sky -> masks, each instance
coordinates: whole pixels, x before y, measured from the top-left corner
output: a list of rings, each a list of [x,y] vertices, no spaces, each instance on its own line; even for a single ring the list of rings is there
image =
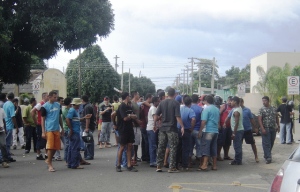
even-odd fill
[[[296,0],[213,0],[208,1],[200,0],[153,0],[149,1],[133,0],[110,0],[115,16],[115,29],[107,38],[98,40],[97,44],[101,47],[105,55],[114,67],[115,63],[114,56],[119,55],[117,72],[121,74],[121,62],[124,61],[124,72],[130,72],[135,76],[141,75],[150,78],[155,84],[157,89],[172,86],[176,77],[181,74],[187,65],[192,66],[188,58],[211,59],[215,58],[219,67],[218,71],[221,76],[225,76],[225,71],[234,66],[242,68],[253,58],[266,52],[300,52],[300,17],[300,1]],[[69,59],[76,59],[79,51],[69,53],[62,50],[54,57],[48,61],[48,67],[66,70]],[[115,86],[120,89],[120,84]],[[198,69],[195,64],[194,69]]]

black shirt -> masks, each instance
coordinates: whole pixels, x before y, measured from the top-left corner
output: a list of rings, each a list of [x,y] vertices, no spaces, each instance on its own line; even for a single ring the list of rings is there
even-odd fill
[[[291,111],[292,113],[292,107],[286,104],[282,104],[278,107],[277,112],[279,112],[280,113],[282,117],[281,118],[280,123],[289,123],[291,122],[290,113]]]
[[[124,129],[128,129],[133,128],[132,120],[126,121],[124,121],[124,118],[128,116],[129,114],[133,114],[133,110],[132,110],[131,106],[127,105],[123,102],[122,102],[119,107],[117,111],[117,126],[119,130],[119,131],[123,131]]]
[[[95,130],[96,126],[96,122],[94,121],[96,121],[94,107],[89,103],[87,103],[83,105],[83,109],[80,113],[80,117],[83,117],[88,114],[92,114],[91,118],[90,119],[89,129],[94,130]],[[82,128],[85,129],[86,127],[86,120],[84,119],[81,123]]]
[[[17,108],[15,105],[15,111],[18,109],[17,113],[15,113],[15,116],[18,127],[19,128],[23,127],[23,123],[22,116],[21,108],[18,106]]]
[[[112,110],[112,106],[113,105],[109,104],[107,105],[102,105],[100,111],[102,112],[104,111],[106,112],[104,114],[102,114],[102,122],[111,122],[111,116]],[[111,109],[108,109],[110,110],[105,111],[106,109],[110,107]]]

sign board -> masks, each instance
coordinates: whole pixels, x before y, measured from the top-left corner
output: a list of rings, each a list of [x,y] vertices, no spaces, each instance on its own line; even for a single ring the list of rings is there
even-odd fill
[[[34,91],[38,91],[40,88],[40,81],[34,81],[32,84],[32,90]]]
[[[288,76],[287,79],[287,94],[290,95],[298,95],[299,93],[299,76]]]
[[[237,92],[239,97],[244,97],[246,92],[246,86],[243,82],[241,85],[240,83],[237,87]]]

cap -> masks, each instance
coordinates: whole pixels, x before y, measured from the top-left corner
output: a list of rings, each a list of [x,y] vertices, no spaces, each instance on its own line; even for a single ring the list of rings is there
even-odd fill
[[[73,105],[78,105],[82,104],[82,102],[80,98],[74,98],[71,103]]]
[[[180,103],[182,103],[182,96],[181,95],[177,95],[175,99],[177,101]]]

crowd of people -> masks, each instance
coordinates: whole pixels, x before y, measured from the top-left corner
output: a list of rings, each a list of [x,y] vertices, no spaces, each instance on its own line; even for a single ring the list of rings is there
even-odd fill
[[[280,132],[280,143],[290,145],[293,141],[291,129],[291,116],[294,110],[287,103],[286,97],[282,97],[282,103],[277,109],[271,106],[269,97],[265,96],[261,99],[263,106],[259,111],[257,124],[254,120],[253,112],[244,105],[244,100],[236,96],[230,96],[225,103],[220,97],[212,95],[180,95],[175,89],[171,88],[166,92],[158,90],[155,96],[148,94],[142,98],[137,91],[127,92],[121,92],[120,96],[114,96],[112,104],[109,97],[105,96],[102,103],[94,105],[89,102],[89,98],[85,95],[80,98],[59,98],[56,92],[42,93],[42,100],[38,104],[35,98],[25,99],[23,104],[19,106],[19,100],[15,98],[13,93],[0,94],[0,119],[0,143],[1,152],[0,159],[3,167],[9,167],[8,163],[17,161],[12,156],[11,148],[17,150],[18,140],[25,154],[30,153],[31,149],[36,153],[36,160],[45,160],[49,172],[56,172],[51,160],[65,161],[68,168],[77,169],[83,169],[83,165],[91,165],[88,161],[94,159],[95,144],[93,134],[98,127],[98,141],[99,149],[109,148],[113,146],[118,147],[115,165],[117,173],[127,168],[128,171],[137,172],[138,162],[145,161],[158,172],[162,172],[164,168],[168,168],[168,173],[176,173],[180,171],[189,171],[195,164],[198,171],[207,171],[209,166],[211,170],[218,170],[217,161],[230,160],[230,165],[243,165],[243,153],[242,148],[243,140],[252,147],[255,161],[259,162],[258,154],[253,132],[262,132],[262,145],[266,164],[272,163],[272,153],[276,132]],[[232,144],[235,152],[234,158],[229,156],[229,151]],[[60,156],[61,142],[64,147],[64,159]],[[115,144],[111,144],[111,133],[114,133]],[[141,146],[141,158],[137,157],[139,146]],[[44,157],[41,150],[45,150]],[[84,151],[83,158],[80,151]],[[222,148],[224,152],[221,156]]]

